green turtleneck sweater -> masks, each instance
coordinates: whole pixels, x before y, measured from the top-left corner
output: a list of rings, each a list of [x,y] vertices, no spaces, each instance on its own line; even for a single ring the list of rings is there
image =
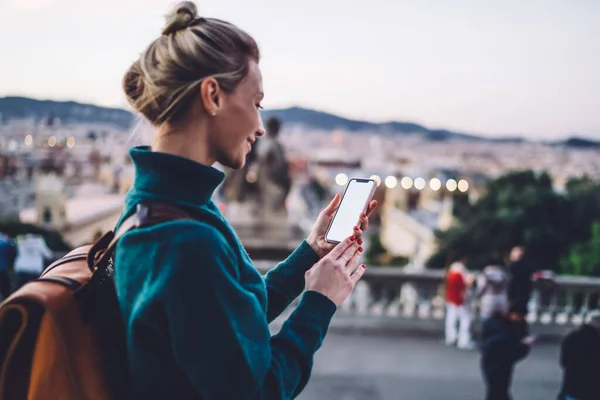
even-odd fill
[[[131,214],[136,204],[145,200],[165,200],[194,210],[201,221],[172,221],[131,231],[123,236],[116,248],[115,263],[115,282],[121,310],[126,325],[128,350],[135,397],[142,399],[203,399],[226,400],[259,399],[287,399],[295,397],[306,385],[312,366],[313,355],[320,346],[336,307],[328,298],[314,291],[304,291],[297,307],[276,336],[271,336],[268,326],[304,289],[304,272],[318,261],[318,256],[305,241],[285,260],[263,277],[258,273],[234,232],[211,200],[214,191],[224,178],[224,174],[216,169],[176,156],[151,151],[146,147],[135,147],[130,152],[136,173],[133,187],[127,195],[123,218]]]

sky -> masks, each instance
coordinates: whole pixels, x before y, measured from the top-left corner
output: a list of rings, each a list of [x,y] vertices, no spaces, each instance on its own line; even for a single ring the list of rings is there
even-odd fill
[[[259,44],[262,54],[261,67],[265,92],[264,108],[276,108],[296,105],[334,113],[348,118],[381,121],[395,120],[416,122],[431,128],[442,128],[491,136],[522,135],[532,139],[560,138],[575,134],[600,140],[600,0],[368,0],[253,0],[204,0],[196,2],[201,15],[229,20],[252,34]],[[21,95],[44,99],[82,101],[106,106],[127,107],[121,87],[122,75],[149,43],[161,34],[165,14],[177,3],[170,0],[0,0],[0,96]]]

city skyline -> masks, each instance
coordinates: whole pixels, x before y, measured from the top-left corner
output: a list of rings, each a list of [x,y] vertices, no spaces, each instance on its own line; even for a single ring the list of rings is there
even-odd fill
[[[262,50],[262,67],[266,96],[264,108],[283,108],[295,105],[333,113],[347,118],[377,122],[393,120],[415,122],[433,129],[440,128],[488,136],[521,135],[531,139],[562,138],[573,135],[600,138],[600,73],[600,40],[600,26],[595,22],[600,14],[600,3],[589,0],[572,3],[556,1],[533,1],[526,4],[510,1],[481,4],[473,1],[459,0],[449,4],[409,1],[393,4],[378,0],[350,8],[340,1],[291,3],[283,5],[272,1],[258,1],[251,4],[237,0],[222,1],[197,1],[201,15],[226,19],[244,28],[256,38]],[[58,0],[9,0],[0,4],[0,22],[7,32],[16,33],[0,37],[0,47],[12,62],[0,64],[0,74],[7,78],[0,87],[0,96],[19,95],[41,99],[68,100],[113,107],[127,108],[120,86],[122,76],[131,61],[160,33],[165,14],[175,2],[160,0],[107,0],[102,4],[88,1]]]

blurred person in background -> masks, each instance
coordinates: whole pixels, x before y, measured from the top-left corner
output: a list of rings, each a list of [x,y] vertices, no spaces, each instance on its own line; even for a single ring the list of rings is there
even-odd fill
[[[470,349],[474,348],[471,338],[470,328],[471,326],[471,318],[468,306],[466,303],[467,292],[473,280],[473,276],[467,272],[466,265],[467,256],[461,256],[449,266],[446,276],[446,306],[445,329],[445,341],[446,345],[451,346],[456,344],[459,349]]]
[[[563,370],[563,378],[562,387],[559,396],[559,400],[596,400],[600,399],[600,309],[596,309],[589,314],[589,322],[583,324],[568,335],[561,344],[560,357],[560,364]]]
[[[509,309],[511,313],[515,313],[525,318],[528,312],[528,306],[533,290],[533,271],[531,267],[525,260],[525,249],[521,246],[516,246],[511,249],[509,256],[509,262],[507,268],[510,278],[508,289],[508,295]]]
[[[46,244],[45,240],[41,235],[33,234],[25,234],[17,237],[17,256],[14,263],[14,267],[16,278],[16,284],[15,291],[28,282],[38,278],[44,270],[45,264],[45,260],[52,258],[52,253]]]
[[[528,355],[535,340],[533,336],[527,336],[527,330],[526,323],[520,315],[515,313],[509,314],[501,310],[492,310],[491,316],[482,322],[482,332],[480,348],[481,354],[481,366],[486,388],[486,400],[511,400],[510,389],[514,366]]]
[[[16,256],[16,248],[8,236],[4,233],[0,231],[0,300],[8,297],[11,292],[11,285],[9,268],[13,263]]]
[[[485,267],[477,279],[477,289],[476,296],[479,301],[480,316],[482,320],[491,317],[492,314],[499,311],[504,313],[508,311],[508,276],[503,267],[495,265],[490,265]]]

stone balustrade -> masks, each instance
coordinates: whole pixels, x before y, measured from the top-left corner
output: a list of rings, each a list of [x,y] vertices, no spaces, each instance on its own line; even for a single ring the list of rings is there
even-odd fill
[[[391,320],[398,322],[400,327],[408,321],[422,321],[428,326],[442,329],[445,311],[443,271],[439,270],[412,271],[393,267],[370,267],[366,272],[350,297],[340,308],[339,313],[343,319],[348,317],[385,320],[388,327]],[[563,335],[586,320],[588,312],[600,306],[600,278],[557,276],[553,281],[543,280],[535,281],[533,294],[529,306],[529,314],[527,318],[534,332],[545,335]],[[468,297],[470,309],[475,321],[479,320],[479,305],[472,288]],[[257,268],[264,273],[271,267],[272,263],[257,263]]]

